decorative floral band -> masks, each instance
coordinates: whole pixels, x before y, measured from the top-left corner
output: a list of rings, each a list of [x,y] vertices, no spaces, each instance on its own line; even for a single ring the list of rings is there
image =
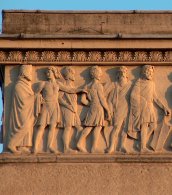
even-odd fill
[[[0,62],[172,62],[172,51],[170,50],[161,51],[155,50],[152,51],[144,50],[135,51],[131,50],[126,51],[122,50],[123,51],[117,50],[100,50],[87,51],[79,50],[75,51],[65,50],[48,50],[42,51],[38,50],[32,51],[34,50],[27,51],[21,50],[5,51],[1,50],[0,53]]]

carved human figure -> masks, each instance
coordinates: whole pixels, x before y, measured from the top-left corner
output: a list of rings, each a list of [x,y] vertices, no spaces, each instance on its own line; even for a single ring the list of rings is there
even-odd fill
[[[93,128],[93,144],[91,149],[91,153],[98,152],[97,147],[99,136],[103,126],[105,125],[105,112],[107,115],[107,120],[110,120],[111,115],[106,101],[103,87],[100,81],[102,74],[101,68],[97,66],[92,66],[94,67],[91,67],[90,73],[92,80],[85,88],[88,93],[89,94],[83,94],[81,100],[81,102],[85,105],[89,107],[84,123],[85,128],[82,132],[78,142],[77,144],[77,148],[82,152],[86,152],[88,151],[84,148],[83,143],[84,142],[91,131]]]
[[[32,147],[32,137],[33,133],[34,117],[34,93],[31,86],[32,76],[32,65],[23,65],[20,67],[20,71],[19,76],[14,89],[14,93],[12,97],[12,106],[10,120],[10,128],[11,134],[10,139],[8,144],[8,148],[11,152],[16,153],[22,153],[20,152],[19,147],[23,147],[23,151],[27,151],[28,152],[30,147]]]
[[[42,97],[42,108],[41,108],[37,124],[38,128],[35,140],[34,149],[34,153],[37,153],[39,144],[44,132],[44,128],[45,129],[47,125],[49,129],[48,136],[47,145],[47,149],[50,152],[54,153],[58,153],[58,151],[57,150],[53,148],[53,144],[55,131],[56,126],[60,123],[60,110],[58,98],[59,94],[59,90],[70,93],[73,93],[80,92],[80,90],[72,89],[74,88],[65,87],[62,83],[57,81],[56,79],[60,78],[60,73],[57,68],[56,68],[52,66],[47,68],[46,77],[47,75],[47,81],[45,81],[41,82],[39,88],[38,93],[41,93]]]
[[[64,129],[63,135],[64,153],[76,153],[77,151],[70,148],[69,143],[70,145],[70,140],[72,128],[74,127],[79,131],[81,131],[82,130],[81,123],[79,116],[77,112],[77,94],[70,94],[62,91],[59,97],[59,102],[61,106],[62,116],[62,121]],[[75,72],[73,68],[71,67],[65,67],[64,70],[64,78],[65,80],[63,84],[64,84],[64,86],[71,88],[75,88],[74,82],[75,80]]]
[[[122,133],[121,144],[123,147],[123,141],[127,135],[126,136],[127,120],[128,112],[129,96],[130,90],[129,90],[131,86],[131,82],[128,81],[128,71],[127,67],[123,66],[120,66],[117,73],[117,80],[113,88],[109,94],[107,99],[109,107],[110,111],[111,109],[112,117],[112,122],[113,128],[110,135],[110,143],[108,148],[105,152],[110,153],[114,152],[114,148],[115,150],[117,145],[119,134],[122,127]]]
[[[147,152],[149,151],[147,147],[146,146],[150,136],[157,126],[157,119],[156,117],[153,103],[156,103],[157,106],[163,110],[164,110],[165,115],[169,115],[169,112],[167,108],[166,108],[158,97],[155,90],[155,84],[153,79],[154,71],[154,67],[150,65],[144,65],[142,69],[141,76],[142,77],[138,79],[133,87],[131,94],[130,101],[130,113],[129,117],[128,134],[131,137],[137,139],[137,134],[140,130],[141,140],[141,152]]]

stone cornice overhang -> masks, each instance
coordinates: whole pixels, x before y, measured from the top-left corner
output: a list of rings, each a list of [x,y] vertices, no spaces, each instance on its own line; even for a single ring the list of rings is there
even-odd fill
[[[108,14],[106,13],[113,14],[127,14],[131,13],[136,14],[134,13],[143,14],[165,14],[172,13],[172,10],[57,10],[59,11],[55,10],[24,10],[20,9],[22,10],[2,10],[2,13],[37,13],[56,14],[60,13],[69,14],[79,13],[80,14],[85,14],[89,13],[94,14]]]
[[[139,39],[137,40],[144,39],[172,39],[172,34],[127,34],[119,33],[111,35],[107,34],[102,34],[94,35],[96,34],[91,35],[79,34],[67,34],[63,35],[57,34],[58,35],[50,34],[29,34],[21,33],[19,34],[0,34],[0,39],[8,39],[12,40],[19,39],[17,40],[24,39],[62,39],[100,39],[111,39],[109,40],[118,39],[120,40],[125,39]]]
[[[109,35],[51,35],[29,34],[0,34],[0,64],[17,64],[30,63],[34,65],[47,64],[55,64],[60,65],[69,64],[77,64],[75,65],[87,64],[112,65],[117,64],[140,65],[148,63],[158,65],[171,65],[172,61],[172,34],[120,34]],[[77,53],[81,51],[83,55],[86,55],[85,59],[79,60],[76,55],[82,55]],[[65,55],[69,55],[71,57],[60,59],[59,56],[62,52],[64,56]],[[29,55],[39,55],[32,60],[32,57],[26,57]],[[97,55],[101,55],[95,59],[93,57]],[[46,56],[51,54],[53,58]],[[64,53],[66,52],[70,54]],[[18,55],[17,57],[14,55]]]

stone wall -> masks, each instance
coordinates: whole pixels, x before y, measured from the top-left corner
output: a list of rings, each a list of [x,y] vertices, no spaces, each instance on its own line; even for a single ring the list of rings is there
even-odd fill
[[[93,195],[97,194],[102,195],[106,194],[110,195],[125,194],[125,195],[132,194],[137,194],[141,195],[145,194],[158,195],[166,195],[171,194],[171,185],[172,169],[171,164],[141,163],[132,164],[128,163],[121,164],[117,163],[65,163],[61,164],[55,163],[10,163],[8,164],[0,164],[0,181],[1,185],[0,190],[0,194],[6,195],[11,194],[15,195],[22,194],[37,194],[56,195],[54,194],[65,195],[71,194],[80,195]]]

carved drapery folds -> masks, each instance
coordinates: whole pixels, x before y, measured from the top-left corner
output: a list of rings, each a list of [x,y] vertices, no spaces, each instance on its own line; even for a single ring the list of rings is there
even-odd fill
[[[83,73],[78,74],[74,67],[68,66],[60,68],[56,66],[51,66],[42,69],[41,75],[45,75],[45,79],[31,84],[32,76],[32,65],[22,65],[19,72],[19,76],[14,88],[14,93],[12,96],[12,102],[10,120],[10,124],[6,133],[10,138],[8,141],[8,149],[13,153],[31,152],[38,153],[45,151],[57,154],[62,153],[70,153],[74,154],[87,153],[107,153],[112,154],[117,152],[129,153],[138,152],[142,153],[157,152],[162,152],[164,146],[169,138],[171,127],[169,115],[170,115],[170,107],[163,103],[162,98],[156,91],[156,83],[154,79],[156,73],[153,65],[145,65],[140,68],[137,79],[131,80],[129,75],[133,73],[125,66],[116,67],[114,73],[111,67],[107,72],[107,76],[112,78],[101,81],[105,73],[100,66],[92,66],[81,71],[87,72],[86,82],[83,86],[81,83],[75,83],[76,78],[82,77]],[[79,60],[86,60],[86,52],[75,52],[75,58],[71,58],[70,52],[66,51],[58,54],[58,59]],[[135,56],[130,52],[120,53],[118,57],[124,58],[130,60],[137,58],[137,60],[148,59],[147,53],[142,51],[142,53],[136,52]],[[42,54],[41,60],[47,60],[54,55],[53,60],[57,58],[56,54],[48,51]],[[100,52],[94,51],[94,59],[89,52],[90,60],[104,60]],[[111,51],[105,54],[107,60],[115,60],[117,57],[117,53]],[[31,53],[27,53],[27,57],[35,61],[39,55],[33,50]],[[152,52],[151,59],[161,60],[163,56],[157,52]],[[165,57],[169,59],[169,53],[165,53]],[[14,58],[14,53],[9,55]],[[20,52],[15,56],[21,56]],[[157,119],[161,116],[161,120]]]
[[[160,51],[156,50],[141,50],[137,51],[131,50],[99,50],[87,51],[79,50],[75,51],[63,50],[56,50],[34,51],[30,50],[26,51],[22,50],[6,51],[1,50],[0,53],[0,62],[28,62],[28,63],[32,62],[36,63],[37,62],[99,62],[152,62],[172,62],[171,51],[169,50]]]

